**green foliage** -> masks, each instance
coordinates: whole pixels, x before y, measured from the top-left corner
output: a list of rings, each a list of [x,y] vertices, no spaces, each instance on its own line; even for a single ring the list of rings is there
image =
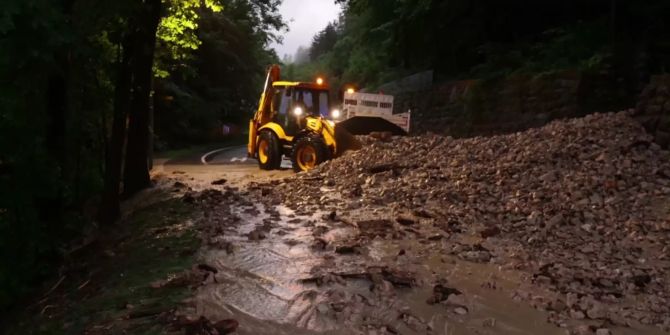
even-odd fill
[[[245,125],[257,102],[259,89],[262,85],[267,65],[278,61],[273,51],[266,50],[268,43],[275,38],[273,32],[283,29],[284,23],[276,20],[275,14],[276,6],[271,2],[263,2],[226,0],[221,2],[226,10],[219,12],[199,11],[199,26],[196,33],[201,46],[186,60],[171,59],[172,77],[157,81],[156,106],[156,113],[161,116],[157,121],[156,127],[162,147],[186,145],[190,142],[200,142],[211,140],[216,133],[220,136],[222,123],[230,124]],[[269,26],[266,22],[275,22]]]
[[[144,2],[128,0],[94,2],[82,0],[5,0],[0,15],[0,173],[0,311],[11,309],[19,298],[38,287],[47,276],[53,275],[64,254],[83,233],[96,229],[93,220],[103,183],[105,155],[109,137],[122,42],[133,29]],[[161,138],[175,138],[185,129],[194,134],[206,132],[228,116],[240,117],[254,103],[264,67],[277,59],[275,54],[266,50],[269,41],[278,39],[273,31],[283,28],[277,0],[165,0],[165,16],[158,34],[157,69],[166,79],[155,86],[173,91],[177,108],[156,111],[156,123],[178,125],[180,127],[159,129]]]
[[[62,12],[46,7],[43,1],[9,2],[10,11],[5,13],[0,41],[0,102],[2,106],[0,121],[0,208],[3,213],[0,217],[0,309],[5,307],[26,288],[23,277],[15,273],[40,276],[50,269],[35,267],[41,257],[45,257],[53,248],[58,246],[58,241],[50,241],[46,239],[49,231],[53,231],[46,220],[40,220],[45,213],[36,210],[36,202],[45,202],[58,196],[63,185],[61,178],[63,167],[56,164],[43,144],[45,137],[42,131],[46,126],[45,101],[39,97],[46,88],[47,74],[58,65],[53,51],[64,47],[76,38],[71,30],[67,29]],[[48,43],[30,43],[36,40],[44,40]],[[73,199],[69,195],[66,200]]]
[[[108,36],[119,25],[111,12],[124,12],[128,7],[109,5],[94,5],[87,2],[72,2],[70,7],[56,5],[49,1],[31,0],[27,1],[9,1],[2,18],[0,38],[0,112],[0,146],[0,310],[4,310],[46,276],[51,274],[68,242],[79,235],[88,223],[83,214],[93,204],[88,201],[100,191],[106,121],[111,109],[112,88],[110,73],[111,64],[115,58],[115,49]],[[50,101],[50,79],[61,77],[66,85],[62,97],[67,106],[51,106]],[[65,114],[60,118],[54,111],[54,107],[65,107]],[[61,126],[65,134],[56,136],[53,130]],[[52,142],[61,142],[64,148],[54,146]]]
[[[373,88],[383,82],[421,71],[431,69],[439,79],[452,79],[502,76],[520,72],[548,72],[566,69],[574,69],[597,72],[614,71],[634,77],[630,72],[642,67],[658,71],[668,68],[670,49],[668,42],[668,23],[663,18],[670,14],[670,3],[662,0],[639,2],[612,0],[581,1],[577,0],[521,1],[495,1],[483,3],[464,0],[392,0],[384,1],[362,0],[337,0],[343,7],[343,13],[337,23],[328,26],[314,37],[312,64],[295,64],[292,71],[296,73],[324,66],[323,71],[334,74],[338,82],[353,83],[360,87]],[[330,43],[334,26],[336,43]],[[642,59],[647,64],[634,64]]]
[[[195,50],[203,43],[198,39],[197,32],[199,17],[199,11],[203,8],[209,9],[213,12],[220,12],[223,8],[220,0],[208,0],[204,1],[198,0],[164,0],[167,10],[166,16],[162,18],[157,31],[157,39],[163,53],[163,57],[167,57],[171,60],[178,61],[183,61],[189,58],[194,50]],[[168,77],[170,69],[164,67],[164,62],[161,62],[162,58],[158,56],[159,61],[155,63],[154,70],[156,76],[161,77]]]
[[[316,60],[319,56],[323,55],[332,50],[335,45],[337,41],[337,34],[336,27],[334,23],[329,23],[324,30],[321,31],[314,36],[309,52],[311,60]]]
[[[483,45],[479,48],[480,54],[485,56],[487,61],[473,67],[472,72],[475,76],[482,77],[503,76],[515,73],[536,73],[571,68],[586,71],[596,72],[603,69],[611,52],[608,45],[607,26],[607,21],[599,20],[594,22],[582,23],[547,30],[541,35],[542,39],[534,44],[522,43],[517,43],[513,46],[498,43],[496,44],[491,43]]]

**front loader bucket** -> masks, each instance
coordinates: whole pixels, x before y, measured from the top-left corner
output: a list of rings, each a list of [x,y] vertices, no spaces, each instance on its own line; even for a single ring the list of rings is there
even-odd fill
[[[381,117],[376,117],[356,116],[337,123],[337,127],[345,129],[352,135],[367,135],[373,132],[387,132],[393,135],[403,136],[408,134],[407,132],[395,124]]]
[[[362,146],[361,142],[345,128],[341,127],[339,123],[335,125],[334,134],[337,149],[335,154],[337,158],[342,155],[345,151],[350,150],[359,150]]]

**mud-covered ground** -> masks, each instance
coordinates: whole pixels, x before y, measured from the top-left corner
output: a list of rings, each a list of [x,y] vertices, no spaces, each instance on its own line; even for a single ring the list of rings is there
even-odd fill
[[[189,282],[183,281],[178,285],[154,285],[168,278],[174,278],[186,270],[191,273],[190,267],[197,261],[196,254],[200,247],[199,237],[192,222],[200,216],[191,206],[169,193],[164,185],[160,183],[154,188],[143,192],[123,204],[123,219],[116,224],[93,232],[65,251],[65,259],[57,274],[45,281],[43,285],[26,304],[16,306],[1,317],[5,323],[0,323],[0,333],[8,335],[41,334],[59,335],[156,334],[180,334],[184,332],[172,325],[171,319],[183,299],[191,296]],[[193,285],[200,284],[198,279]]]
[[[199,207],[204,215],[196,224],[204,241],[199,258],[212,271],[177,315],[186,324],[202,316],[212,324],[221,320],[237,320],[239,334],[472,334],[663,334],[670,328],[668,254],[670,167],[667,152],[661,150],[625,112],[557,122],[545,127],[511,135],[460,140],[434,135],[403,138],[367,138],[363,149],[327,163],[313,171],[275,180],[232,187],[223,182],[197,194],[176,183],[174,187],[184,201]]]

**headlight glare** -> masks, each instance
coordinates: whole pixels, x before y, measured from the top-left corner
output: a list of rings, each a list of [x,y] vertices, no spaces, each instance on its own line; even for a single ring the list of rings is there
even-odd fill
[[[340,118],[341,114],[340,110],[336,109],[335,109],[331,111],[331,117],[336,119],[339,118]]]

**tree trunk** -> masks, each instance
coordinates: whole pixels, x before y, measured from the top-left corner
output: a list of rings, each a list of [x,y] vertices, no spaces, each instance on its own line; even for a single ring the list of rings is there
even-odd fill
[[[67,72],[70,65],[62,59],[57,62],[61,65],[58,73],[51,74],[48,78],[47,87],[47,102],[46,106],[47,110],[46,136],[45,145],[51,161],[50,167],[57,172],[59,180],[54,185],[54,193],[46,196],[38,196],[35,200],[38,210],[38,215],[41,221],[46,222],[48,227],[50,236],[57,236],[63,225],[63,210],[65,206],[64,191],[63,186],[60,181],[65,182],[66,175],[64,172],[67,163],[66,156],[66,144],[65,139],[67,120],[68,98],[67,100],[68,88]]]
[[[154,116],[155,112],[156,98],[154,90],[155,82],[154,78],[152,78],[151,85],[151,92],[149,111],[148,125],[149,131],[147,145],[148,154],[147,157],[148,169],[150,172],[153,168],[154,146],[154,131],[155,123]]]
[[[157,29],[160,20],[161,10],[161,0],[147,0],[139,23],[138,38],[136,42],[135,55],[133,65],[133,84],[131,110],[129,120],[129,128],[124,175],[124,195],[130,196],[143,189],[151,186],[148,168],[148,159],[149,121],[152,71]]]
[[[65,143],[66,123],[67,107],[68,103],[67,98],[67,81],[65,74],[69,65],[66,60],[60,60],[61,69],[56,73],[49,76],[47,87],[47,130],[46,143],[47,149],[52,159],[59,165],[61,169],[65,167]]]
[[[126,123],[127,111],[130,106],[132,77],[131,58],[134,53],[133,49],[134,43],[131,37],[126,37],[122,44],[122,54],[119,58],[117,79],[115,88],[114,109],[111,138],[106,151],[104,188],[102,202],[98,212],[98,219],[101,224],[110,224],[116,221],[120,215],[120,187],[122,164],[123,151],[126,135]]]
[[[63,226],[63,213],[66,202],[63,184],[67,183],[68,175],[64,172],[68,167],[66,140],[69,100],[68,102],[68,93],[70,74],[70,44],[66,44],[59,47],[53,55],[56,67],[47,77],[46,102],[46,127],[45,146],[52,164],[51,168],[56,170],[60,181],[56,183],[54,193],[45,197],[38,196],[35,200],[37,204],[39,218],[44,222],[48,222],[49,234],[55,238]],[[57,3],[66,18],[65,23],[71,28],[71,16],[73,5],[73,0],[62,0]]]

